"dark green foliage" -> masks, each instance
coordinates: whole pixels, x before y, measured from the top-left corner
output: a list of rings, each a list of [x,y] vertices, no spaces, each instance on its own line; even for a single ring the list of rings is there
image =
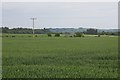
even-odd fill
[[[27,37],[31,37],[33,36],[29,36]]]
[[[46,34],[49,36],[47,37],[51,37],[52,36],[51,33]]]
[[[111,35],[120,36],[119,34],[120,32],[104,32],[104,31],[98,34],[103,35]]]
[[[34,36],[37,37],[37,35]]]
[[[83,37],[85,37],[83,33],[82,36]]]
[[[97,29],[95,29],[89,28],[91,29],[87,29],[86,33],[89,34],[97,34]]]
[[[98,34],[98,38],[99,37],[102,35]]]
[[[14,37],[16,36],[11,36]]]
[[[74,37],[82,37],[83,34],[79,32],[76,32]]]
[[[2,27],[2,33],[8,33],[9,28],[8,27],[4,27],[3,29]]]
[[[7,34],[5,37],[9,37]]]
[[[0,27],[0,34],[1,32],[4,33],[19,34],[32,34],[33,32],[32,27],[31,29],[29,28],[14,28],[10,29],[7,27]],[[49,29],[44,28],[42,29],[35,29],[35,34],[44,34],[51,33],[55,33],[53,30],[53,32]],[[101,32],[99,32],[99,34],[104,35],[117,35],[115,36],[119,35],[120,31],[119,30],[119,34],[116,30],[116,32],[109,32],[111,31],[107,32],[103,31]],[[87,34],[97,34],[98,32],[98,30],[96,29],[87,29],[87,31],[83,31],[82,33]],[[68,31],[69,32],[64,32],[64,34],[68,34],[67,35],[71,33]],[[61,31],[60,34],[63,34]],[[67,31],[67,28],[66,29]],[[73,27],[73,29],[74,29],[74,28]]]
[[[55,33],[55,37],[60,37],[60,33]]]
[[[16,28],[10,29],[7,27],[2,27],[2,33],[6,33],[17,34],[32,34],[33,32],[33,30],[28,28]],[[49,29],[35,29],[35,34],[43,34],[50,33]]]

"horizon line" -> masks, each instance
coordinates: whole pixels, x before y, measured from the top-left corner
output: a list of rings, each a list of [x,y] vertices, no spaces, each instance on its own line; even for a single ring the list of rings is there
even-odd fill
[[[63,29],[61,28],[70,29],[70,28],[77,29],[81,28],[86,29],[120,29],[119,27],[117,28],[101,28],[89,27],[76,27],[78,28],[72,27],[44,27],[40,28],[33,28],[36,29],[45,29],[43,28],[47,29],[51,29],[49,28],[56,29]],[[8,27],[9,29],[18,28],[23,28],[32,29],[32,27],[12,27],[4,26],[0,26],[0,28],[4,27]]]

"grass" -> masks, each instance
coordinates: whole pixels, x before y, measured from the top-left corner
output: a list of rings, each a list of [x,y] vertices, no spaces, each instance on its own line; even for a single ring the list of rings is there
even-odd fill
[[[2,37],[0,37],[0,79],[2,79]],[[0,36],[2,35],[1,33]]]
[[[20,34],[22,35],[14,35],[17,37],[3,37],[3,43],[2,41],[3,47],[2,51],[3,53],[3,77],[6,78],[117,78],[118,74],[117,75],[118,63],[118,37],[107,37],[109,36],[101,37],[90,37],[88,36],[83,38],[63,37],[47,37],[44,35],[37,35],[39,36],[34,38],[28,37],[27,33],[26,35]],[[8,35],[11,36],[11,34]]]

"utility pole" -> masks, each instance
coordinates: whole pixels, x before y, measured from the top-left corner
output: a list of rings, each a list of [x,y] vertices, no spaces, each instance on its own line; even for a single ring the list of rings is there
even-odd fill
[[[34,21],[38,18],[31,18],[29,19],[33,20],[33,38],[35,33],[34,30]]]

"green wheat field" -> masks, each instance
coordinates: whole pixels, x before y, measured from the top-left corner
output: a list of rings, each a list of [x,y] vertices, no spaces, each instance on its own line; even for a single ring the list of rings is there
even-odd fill
[[[79,37],[47,37],[47,35],[37,35],[39,36],[32,38],[30,34],[3,34],[2,43],[2,77],[5,78],[117,78],[118,76],[118,71],[117,73],[118,67],[118,37],[116,36],[103,36],[99,37],[91,36],[86,36],[81,38]],[[11,37],[14,35],[16,37]]]

